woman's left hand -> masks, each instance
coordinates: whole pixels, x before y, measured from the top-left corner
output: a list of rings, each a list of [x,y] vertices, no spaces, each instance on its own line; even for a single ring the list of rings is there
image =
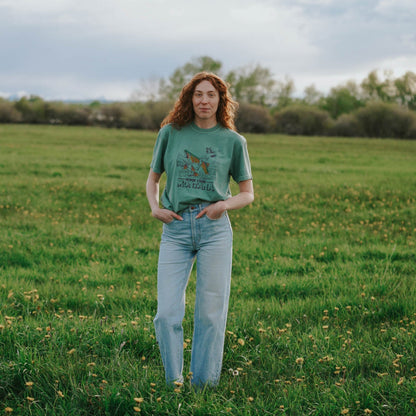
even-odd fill
[[[226,205],[225,201],[219,201],[217,202],[209,205],[202,210],[196,217],[196,219],[200,218],[205,215],[210,219],[215,220],[220,218],[226,210]]]

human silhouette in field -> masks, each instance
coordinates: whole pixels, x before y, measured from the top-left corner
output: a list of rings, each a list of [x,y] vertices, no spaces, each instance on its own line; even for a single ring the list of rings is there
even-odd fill
[[[185,294],[188,281],[195,259],[197,264],[196,297],[194,315],[194,329],[191,362],[191,383],[197,386],[217,386],[220,376],[230,289],[232,257],[232,230],[227,211],[243,208],[254,200],[251,169],[246,140],[235,131],[234,119],[238,104],[231,97],[226,83],[214,74],[203,72],[195,75],[189,83],[185,85],[174,107],[162,123],[156,142],[146,187],[147,196],[153,217],[164,223],[158,262],[158,306],[154,323],[167,383],[183,382],[183,332],[182,323],[185,312]],[[166,173],[166,186],[159,201],[159,185],[162,173]],[[230,177],[238,183],[239,193],[232,197],[230,190]]]

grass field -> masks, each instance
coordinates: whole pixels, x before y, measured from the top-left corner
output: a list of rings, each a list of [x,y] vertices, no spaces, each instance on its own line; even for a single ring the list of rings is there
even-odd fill
[[[224,415],[412,415],[416,413],[416,141],[407,141],[247,135],[254,176],[256,200],[250,207],[229,213],[234,227],[234,256],[233,279],[222,376],[219,388],[195,393],[187,383],[173,391],[166,388],[152,322],[156,309],[156,268],[161,225],[150,217],[144,188],[156,133],[92,128],[0,125],[0,414],[27,415]],[[194,274],[188,288],[184,353],[188,372],[191,346]]]

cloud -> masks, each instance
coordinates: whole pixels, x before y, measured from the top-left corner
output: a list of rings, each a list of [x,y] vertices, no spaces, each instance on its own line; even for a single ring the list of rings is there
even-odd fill
[[[311,43],[320,51],[318,60],[310,61],[310,69],[314,72],[318,71],[327,72],[342,72],[346,70],[359,70],[364,67],[369,68],[378,62],[393,59],[409,52],[409,44],[412,39],[409,32],[414,34],[413,25],[405,25],[402,20],[392,19],[391,7],[398,15],[405,7],[406,0],[385,1],[359,1],[353,0],[343,3],[332,1],[319,2],[323,7],[315,7],[318,2],[302,0],[294,0],[293,5],[303,5],[302,13],[309,16],[307,25]],[[415,10],[416,4],[409,10]],[[413,44],[412,53],[415,49]]]
[[[0,91],[28,90],[55,97],[81,95],[85,97],[101,89],[106,89],[97,96],[109,94],[113,97],[120,93],[120,99],[127,99],[130,86],[138,85],[141,79],[169,76],[178,67],[198,56],[208,55],[222,62],[226,71],[251,64],[259,64],[268,68],[280,79],[287,75],[303,85],[315,83],[318,87],[329,89],[329,81],[366,73],[382,65],[400,65],[410,70],[416,55],[414,22],[416,14],[416,3],[412,0],[352,0],[341,2],[334,0],[212,0],[208,4],[202,1],[174,0],[76,0],[0,0]]]
[[[137,81],[110,80],[102,79],[91,82],[91,79],[77,75],[59,75],[61,74],[47,75],[38,74],[28,78],[25,74],[5,75],[0,74],[0,85],[7,85],[15,87],[11,90],[0,92],[0,96],[7,97],[11,95],[23,96],[34,95],[38,95],[47,100],[54,100],[69,99],[73,100],[80,99],[89,99],[128,100],[133,92],[137,87]],[[56,91],[66,91],[64,98]],[[18,88],[21,85],[25,85],[24,92]]]
[[[383,15],[389,19],[412,20],[413,22],[416,14],[416,3],[412,0],[379,0],[375,8],[375,11],[380,14]]]

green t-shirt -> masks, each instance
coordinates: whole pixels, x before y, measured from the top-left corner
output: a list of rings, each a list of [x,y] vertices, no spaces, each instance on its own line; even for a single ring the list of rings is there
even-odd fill
[[[214,127],[209,129],[203,129],[192,123],[177,130],[171,125],[164,126],[159,132],[154,149],[151,167],[154,172],[161,174],[166,171],[167,177],[166,186],[163,192],[161,200],[163,206],[175,212],[179,212],[190,205],[205,202],[214,202],[228,199],[231,195],[229,183],[231,177],[238,183],[252,178],[246,139],[234,131],[224,128],[218,124]]]

